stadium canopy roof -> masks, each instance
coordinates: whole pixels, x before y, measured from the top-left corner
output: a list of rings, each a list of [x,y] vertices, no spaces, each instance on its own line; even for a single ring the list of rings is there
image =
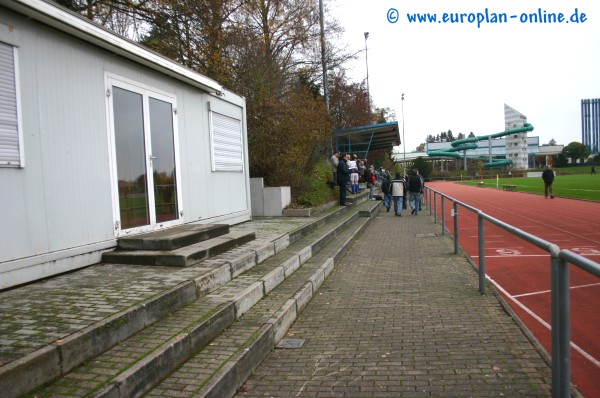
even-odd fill
[[[337,129],[333,131],[334,148],[342,153],[355,153],[363,156],[358,157],[365,158],[369,151],[378,150],[391,150],[393,147],[401,144],[398,122],[393,122],[378,124],[342,129]]]

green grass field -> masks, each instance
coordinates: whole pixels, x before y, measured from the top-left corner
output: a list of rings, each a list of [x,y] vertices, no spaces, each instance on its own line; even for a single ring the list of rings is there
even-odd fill
[[[596,201],[600,201],[600,174],[596,175],[584,174],[577,174],[575,175],[559,175],[555,177],[553,185],[554,195],[558,197],[574,198],[590,200]],[[484,188],[502,189],[503,184],[516,185],[516,190],[520,192],[526,192],[544,195],[544,184],[541,177],[530,177],[528,178],[500,178],[497,183],[497,179],[485,179],[460,182],[466,185],[477,185],[480,181],[484,181]]]

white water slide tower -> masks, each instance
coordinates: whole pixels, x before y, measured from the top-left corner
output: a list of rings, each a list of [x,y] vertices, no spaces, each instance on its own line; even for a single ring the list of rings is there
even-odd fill
[[[513,134],[507,135],[505,140],[506,144],[506,159],[511,161],[514,169],[528,169],[528,155],[527,132]],[[527,121],[527,117],[504,103],[505,123],[505,130],[509,130],[523,127]]]

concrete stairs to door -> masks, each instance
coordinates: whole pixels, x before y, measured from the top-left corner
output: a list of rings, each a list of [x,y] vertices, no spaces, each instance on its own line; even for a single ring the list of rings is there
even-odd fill
[[[117,250],[102,254],[104,263],[150,265],[187,267],[230,250],[243,244],[255,239],[255,234],[251,232],[230,232],[228,225],[217,224],[195,225],[184,225],[161,231],[148,233],[119,239]]]
[[[301,228],[270,242],[249,241],[207,262],[204,273],[193,279],[88,328],[47,349],[44,356],[33,356],[0,371],[0,390],[7,398],[25,395],[41,397],[48,396],[134,397],[139,396],[231,396],[281,338],[355,239],[381,207],[380,201],[367,201],[348,207],[335,207]],[[143,250],[148,248],[149,240],[123,243],[128,249],[133,245]],[[181,372],[198,372],[190,380],[182,376]],[[190,384],[181,386],[183,379],[189,380]]]

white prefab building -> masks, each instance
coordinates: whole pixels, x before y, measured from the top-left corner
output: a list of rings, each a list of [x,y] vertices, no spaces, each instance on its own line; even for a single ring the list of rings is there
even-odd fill
[[[250,188],[248,174],[245,100],[220,86],[217,82],[185,68],[51,3],[39,0],[0,0],[0,220],[0,289],[76,269],[100,261],[103,252],[114,248],[118,237],[162,229],[186,223],[238,223],[251,219]]]

